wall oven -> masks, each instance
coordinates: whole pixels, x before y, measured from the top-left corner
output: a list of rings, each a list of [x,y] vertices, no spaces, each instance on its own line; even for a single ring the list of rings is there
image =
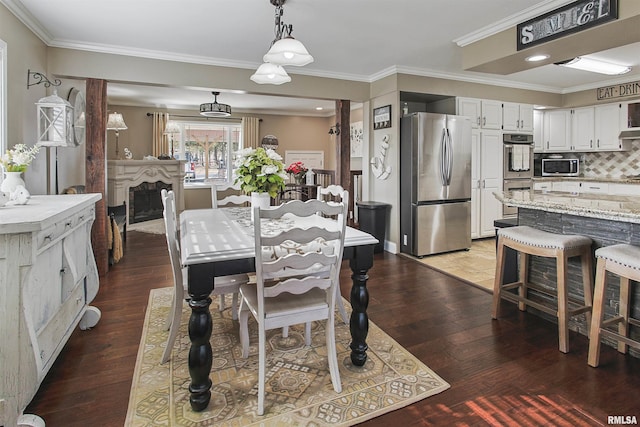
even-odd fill
[[[529,191],[533,190],[533,179],[515,179],[511,180],[503,180],[503,191]],[[513,217],[517,216],[518,211],[517,207],[503,205],[503,217],[506,218]]]
[[[534,160],[534,153],[533,155],[534,145],[533,136],[524,134],[503,134],[503,159],[504,163],[503,176],[504,179],[529,179],[533,176]]]

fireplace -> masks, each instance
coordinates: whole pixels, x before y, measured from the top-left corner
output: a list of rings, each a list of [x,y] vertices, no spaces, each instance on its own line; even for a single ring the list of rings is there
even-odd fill
[[[125,201],[127,205],[127,224],[131,224],[157,218],[162,218],[162,206],[160,193],[163,188],[174,190],[177,212],[184,210],[183,180],[184,174],[184,161],[172,160],[109,160],[107,164],[107,201],[109,206],[121,205]]]
[[[128,205],[129,215],[129,224],[162,218],[163,216],[163,207],[161,197],[162,188],[168,191],[172,189],[172,185],[159,181],[157,182],[144,182],[134,187],[129,187],[129,201]]]

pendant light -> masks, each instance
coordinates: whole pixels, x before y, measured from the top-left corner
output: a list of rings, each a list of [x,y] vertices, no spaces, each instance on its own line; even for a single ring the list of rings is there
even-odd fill
[[[215,91],[211,93],[214,95],[214,103],[204,103],[200,105],[200,114],[207,117],[227,117],[231,116],[231,109],[230,105],[226,104],[221,104],[217,102],[217,96],[221,93]]]
[[[271,84],[278,85],[292,81],[291,78],[286,72],[282,66],[266,62],[262,64],[250,78],[253,82],[260,84]]]

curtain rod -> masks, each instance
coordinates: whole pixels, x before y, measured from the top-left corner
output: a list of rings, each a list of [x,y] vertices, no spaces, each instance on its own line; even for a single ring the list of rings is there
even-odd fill
[[[235,118],[213,117],[209,117],[198,115],[186,115],[174,114],[168,113],[170,118],[172,117],[191,118],[195,118],[203,120],[222,120],[241,121],[241,119],[239,118]],[[150,117],[155,113],[147,112],[145,116]],[[259,121],[261,122],[262,120],[260,117]]]

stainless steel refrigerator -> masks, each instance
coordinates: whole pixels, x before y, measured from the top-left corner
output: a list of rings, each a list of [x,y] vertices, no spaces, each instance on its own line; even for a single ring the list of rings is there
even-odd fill
[[[469,117],[429,113],[414,113],[401,118],[400,174],[401,178],[400,199],[400,214],[401,252],[419,256],[471,248],[471,125]]]

